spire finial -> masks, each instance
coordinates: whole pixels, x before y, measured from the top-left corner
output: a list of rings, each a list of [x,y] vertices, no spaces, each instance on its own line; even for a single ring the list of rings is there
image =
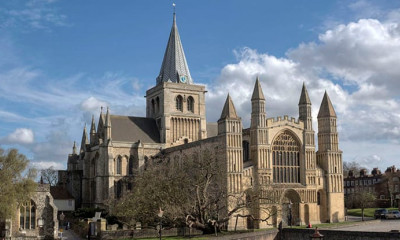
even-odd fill
[[[172,4],[173,8],[173,13],[175,16],[176,10],[175,12],[176,4],[174,3]]]
[[[101,106],[101,115],[103,111],[103,106]]]

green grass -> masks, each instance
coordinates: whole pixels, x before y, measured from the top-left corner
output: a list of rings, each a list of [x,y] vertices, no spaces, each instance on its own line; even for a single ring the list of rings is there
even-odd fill
[[[374,217],[374,213],[376,209],[380,209],[378,208],[365,208],[364,211],[364,216],[367,217]],[[362,215],[361,209],[348,209],[347,214],[353,216],[361,216],[361,213]],[[387,208],[387,210],[396,210],[399,208]]]

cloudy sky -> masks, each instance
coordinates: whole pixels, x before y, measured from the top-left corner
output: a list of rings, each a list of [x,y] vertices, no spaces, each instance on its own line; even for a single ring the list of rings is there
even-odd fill
[[[176,0],[177,22],[191,73],[195,82],[207,86],[207,121],[217,121],[228,90],[246,128],[250,124],[250,99],[256,76],[259,75],[266,98],[267,117],[287,115],[298,118],[298,103],[302,82],[306,83],[313,106],[314,128],[317,129],[316,117],[325,89],[330,96],[338,115],[340,146],[345,161],[356,161],[369,168],[397,165],[400,154],[400,1],[321,1],[317,0],[281,1],[192,1]],[[72,150],[73,141],[80,143],[83,126],[90,121],[92,113],[98,118],[101,106],[109,106],[113,114],[145,116],[145,90],[155,85],[172,22],[172,1],[136,1],[20,0],[22,1],[0,1],[0,143],[3,148],[16,147],[29,157],[37,168],[53,166],[58,169],[65,169],[67,156]]]

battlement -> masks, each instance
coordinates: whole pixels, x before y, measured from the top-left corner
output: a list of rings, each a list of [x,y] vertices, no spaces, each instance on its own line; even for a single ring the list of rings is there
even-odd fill
[[[303,129],[304,127],[304,123],[293,117],[290,117],[289,119],[288,115],[284,115],[282,119],[282,116],[278,116],[277,118],[268,118],[267,121],[267,127],[272,127],[283,126],[285,125]]]

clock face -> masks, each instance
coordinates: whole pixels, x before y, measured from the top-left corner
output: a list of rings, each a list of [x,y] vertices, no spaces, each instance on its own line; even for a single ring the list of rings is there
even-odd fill
[[[186,83],[187,79],[186,76],[180,76],[180,82],[185,83]]]

